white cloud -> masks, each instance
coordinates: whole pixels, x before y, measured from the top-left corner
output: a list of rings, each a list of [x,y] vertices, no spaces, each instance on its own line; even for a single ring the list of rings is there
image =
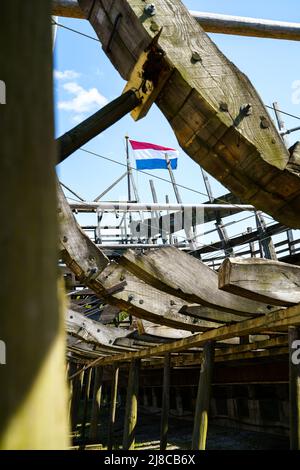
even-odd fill
[[[54,77],[58,80],[73,80],[79,77],[80,77],[81,74],[73,70],[67,70],[63,71],[55,70],[54,73]]]
[[[75,82],[68,82],[63,85],[63,88],[70,94],[75,96],[68,100],[58,101],[58,109],[67,111],[71,111],[77,114],[77,116],[84,113],[88,113],[107,104],[108,100],[95,88],[91,88],[87,90]]]

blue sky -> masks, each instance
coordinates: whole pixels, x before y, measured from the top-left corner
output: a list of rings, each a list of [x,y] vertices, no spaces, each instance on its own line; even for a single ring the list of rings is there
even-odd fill
[[[125,84],[104,54],[99,43],[73,33],[62,28],[58,28],[54,53],[55,83],[55,116],[57,136],[69,129],[121,93]],[[293,86],[300,78],[299,52],[300,46],[299,42],[211,34],[212,38],[225,55],[247,74],[267,105],[271,105],[273,101],[279,101],[281,109],[293,114],[300,115],[300,100],[293,100]],[[179,148],[172,130],[164,117],[154,105],[145,119],[135,123],[128,115],[111,128],[85,145],[87,149],[125,163],[125,150],[124,137],[127,133],[132,139],[147,141],[162,145]],[[122,167],[78,151],[59,166],[58,171],[61,180],[87,199],[93,199],[124,171]],[[185,5],[190,9],[220,13],[288,21],[300,22],[300,0],[255,0],[244,2],[236,0],[184,0]],[[180,150],[179,168],[175,174],[177,182],[205,193],[199,166]],[[63,18],[59,18],[59,23],[95,37],[93,30],[87,21]],[[141,199],[150,203],[151,197],[149,185],[149,176],[135,175]],[[171,201],[175,201],[171,186],[155,180],[159,200],[163,202],[167,193]],[[203,202],[208,198],[185,190],[180,190],[184,202]],[[125,181],[109,194],[109,198],[115,200],[126,199],[126,185]],[[218,182],[211,178],[214,194],[218,196],[227,192]],[[300,123],[296,120],[285,117],[287,127],[294,127]],[[155,170],[152,174],[168,178],[167,170]],[[290,139],[291,145],[300,137],[299,133],[294,133]]]

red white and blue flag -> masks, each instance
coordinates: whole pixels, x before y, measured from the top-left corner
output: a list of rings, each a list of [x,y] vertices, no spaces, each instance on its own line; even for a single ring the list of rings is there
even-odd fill
[[[172,169],[177,169],[177,163],[179,153],[176,149],[160,146],[155,144],[130,140],[130,142],[136,162],[136,170],[157,169],[167,169],[167,165],[166,156],[170,162]]]

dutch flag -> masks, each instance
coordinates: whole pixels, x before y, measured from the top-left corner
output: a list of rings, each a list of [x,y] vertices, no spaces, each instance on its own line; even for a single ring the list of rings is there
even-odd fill
[[[167,165],[166,156],[170,162],[172,169],[177,169],[178,151],[174,149],[161,146],[155,144],[130,140],[130,142],[136,162],[136,170],[157,169],[167,169]]]

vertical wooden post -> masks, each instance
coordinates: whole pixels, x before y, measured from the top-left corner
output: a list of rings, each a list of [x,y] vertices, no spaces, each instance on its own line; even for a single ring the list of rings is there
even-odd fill
[[[291,450],[300,450],[300,354],[299,350],[300,346],[300,327],[289,327],[289,379],[290,411],[290,446]]]
[[[210,392],[213,372],[214,352],[214,346],[213,342],[209,342],[204,346],[203,353],[197,396],[194,423],[192,442],[192,450],[205,450],[206,446],[206,442],[208,425],[208,417],[210,401]]]
[[[71,431],[75,431],[78,423],[79,411],[81,397],[82,387],[83,375],[83,371],[80,375],[76,375],[72,380],[72,397],[71,402],[70,411]],[[77,364],[77,370],[83,366],[79,364],[78,366]]]
[[[6,365],[0,365],[0,401],[1,405],[0,422],[0,449],[44,449],[65,449],[68,445],[68,405],[67,384],[65,376],[65,340],[63,316],[63,309],[59,307],[64,298],[63,289],[58,293],[58,272],[57,268],[58,238],[55,175],[56,153],[54,143],[52,77],[51,1],[16,0],[1,3],[0,28],[0,44],[3,52],[0,56],[0,78],[6,85],[6,104],[1,105],[0,121],[1,137],[0,182],[2,202],[2,224],[0,234],[0,262],[2,273],[0,287],[1,308],[0,329],[0,340],[6,344]]]
[[[170,405],[170,369],[171,357],[170,353],[166,353],[164,359],[164,369],[163,380],[162,401],[161,424],[160,446],[160,450],[166,450],[167,446],[168,432],[168,421]]]
[[[123,441],[123,450],[133,450],[135,442],[135,431],[137,419],[138,387],[139,377],[140,359],[133,359],[130,364],[127,392],[126,401],[125,420],[124,424]]]
[[[113,448],[114,442],[114,429],[116,413],[117,393],[118,389],[118,385],[119,369],[118,365],[114,365],[113,370],[111,388],[110,412],[109,416],[108,431],[107,449],[110,450],[114,449]]]
[[[94,367],[94,384],[93,388],[92,407],[91,417],[90,434],[90,438],[92,442],[97,442],[99,435],[99,424],[101,404],[102,389],[103,375],[103,367]]]
[[[84,394],[84,398],[83,413],[81,427],[81,442],[82,440],[81,448],[84,449],[85,445],[86,431],[86,427],[88,412],[88,407],[90,391],[91,382],[91,378],[92,368],[88,368],[84,374],[84,381],[83,386]]]
[[[69,405],[68,409],[69,423],[71,428],[71,415],[72,403],[74,392],[74,381],[70,379],[69,378],[70,377],[76,373],[77,369],[76,363],[72,361],[69,361],[68,375],[69,394]]]

